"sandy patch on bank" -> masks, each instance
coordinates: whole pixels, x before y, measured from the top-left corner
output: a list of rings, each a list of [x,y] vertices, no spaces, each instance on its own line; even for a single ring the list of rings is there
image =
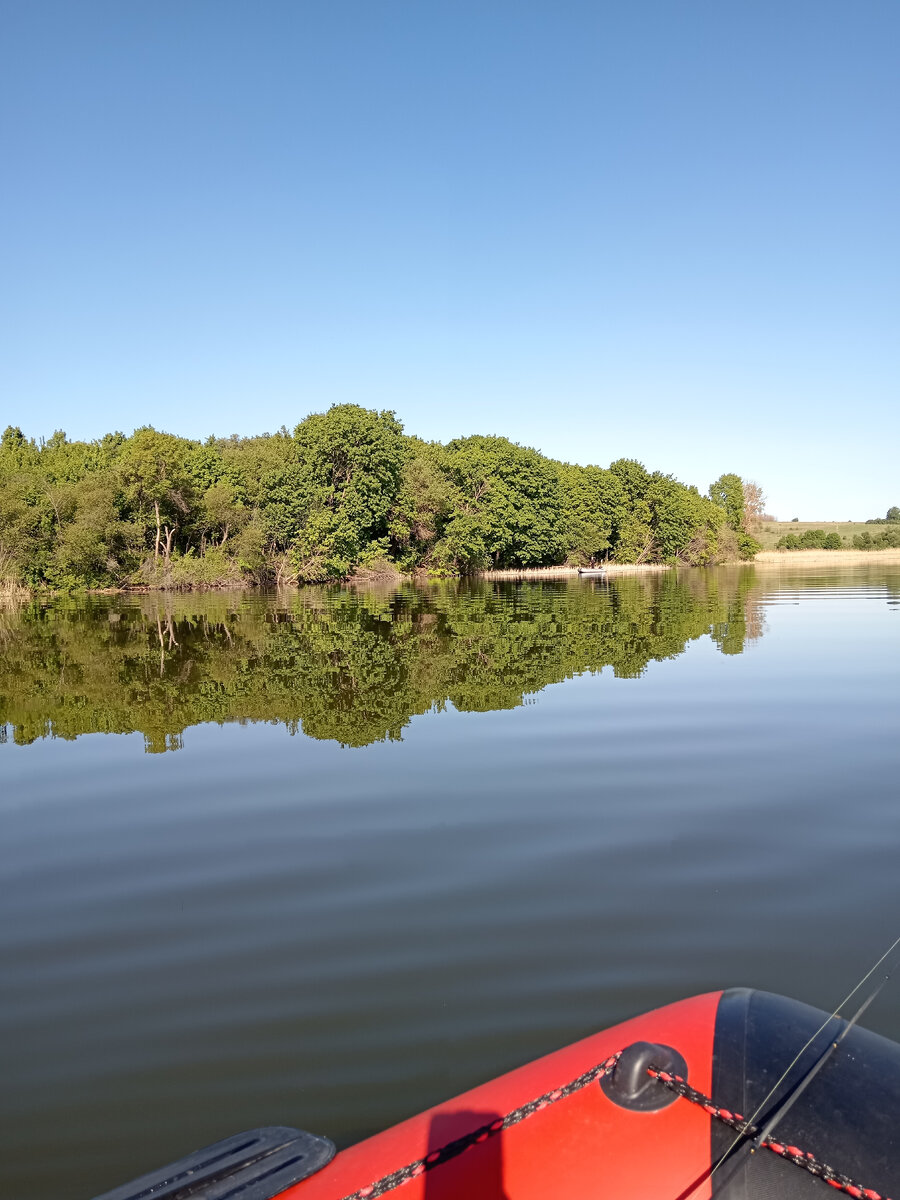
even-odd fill
[[[790,551],[764,551],[757,554],[753,560],[754,565],[772,566],[771,565],[783,566],[860,564],[900,563],[900,547],[868,551],[860,550],[831,550],[809,549]]]

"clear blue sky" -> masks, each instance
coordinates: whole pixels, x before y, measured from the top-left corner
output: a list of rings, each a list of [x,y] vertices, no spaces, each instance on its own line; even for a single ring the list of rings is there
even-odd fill
[[[189,436],[270,431],[340,401],[395,409],[409,432],[432,439],[495,431],[564,459],[605,464],[623,454],[703,487],[725,470],[758,480],[779,518],[865,519],[900,501],[898,388],[900,307],[900,4],[895,0],[618,0],[126,0],[0,1],[0,424],[88,439],[148,423]]]

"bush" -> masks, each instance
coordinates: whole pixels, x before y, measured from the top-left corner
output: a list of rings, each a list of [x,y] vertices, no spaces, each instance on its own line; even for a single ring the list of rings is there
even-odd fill
[[[865,550],[877,550],[891,548],[900,548],[900,527],[892,525],[885,528],[874,538],[869,531],[865,531],[861,534],[853,536],[853,548]]]
[[[737,536],[740,556],[743,559],[751,559],[762,549],[762,545],[754,538],[749,534],[739,531]]]
[[[136,580],[147,586],[168,590],[182,590],[224,588],[245,586],[255,581],[246,575],[238,561],[228,555],[220,548],[215,548],[198,557],[191,550],[186,554],[173,554],[167,564],[164,559],[148,560],[142,565]]]
[[[776,549],[794,550],[809,549],[815,549],[838,550],[842,548],[842,541],[839,534],[835,531],[827,533],[822,529],[806,530],[802,535],[792,533],[784,536],[776,543]]]

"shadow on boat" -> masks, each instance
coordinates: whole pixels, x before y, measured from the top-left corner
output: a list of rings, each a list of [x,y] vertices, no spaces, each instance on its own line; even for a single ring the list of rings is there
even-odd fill
[[[442,1153],[443,1161],[425,1175],[424,1200],[456,1200],[463,1196],[476,1200],[509,1200],[503,1177],[503,1132],[484,1133],[483,1139],[472,1144],[473,1131],[485,1131],[502,1120],[502,1114],[495,1111],[463,1109],[452,1113],[438,1113],[432,1119],[428,1136],[428,1155]]]

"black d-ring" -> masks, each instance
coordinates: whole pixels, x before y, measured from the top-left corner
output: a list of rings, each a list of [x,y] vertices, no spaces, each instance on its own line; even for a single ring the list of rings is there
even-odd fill
[[[600,1079],[600,1086],[606,1096],[619,1106],[633,1111],[652,1112],[665,1108],[678,1099],[678,1094],[664,1086],[647,1072],[650,1067],[671,1073],[687,1079],[687,1064],[682,1055],[671,1046],[640,1041],[632,1044],[623,1050],[613,1071]]]

